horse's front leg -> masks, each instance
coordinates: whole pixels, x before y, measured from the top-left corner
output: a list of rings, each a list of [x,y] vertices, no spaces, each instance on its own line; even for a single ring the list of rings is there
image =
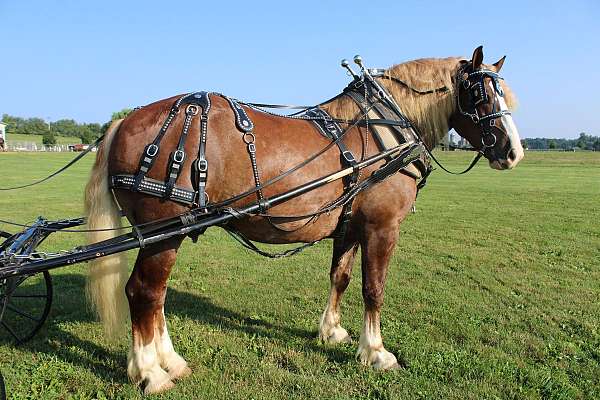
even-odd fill
[[[383,304],[384,292],[387,271],[390,259],[393,252],[398,235],[398,223],[376,224],[370,224],[366,223],[364,229],[364,235],[361,241],[362,261],[362,291],[364,303],[364,315],[363,326],[359,342],[357,356],[363,364],[372,366],[377,369],[387,370],[399,367],[396,357],[384,348],[380,327],[380,320],[381,308]]]
[[[319,339],[325,342],[334,343],[350,342],[351,338],[347,332],[340,324],[340,300],[350,281],[353,263],[358,248],[358,244],[349,231],[344,238],[336,238],[334,242],[334,246],[332,262],[330,273],[330,289],[328,303],[322,315],[319,326]]]
[[[126,291],[129,302],[132,322],[132,345],[128,358],[128,373],[133,383],[144,384],[144,393],[149,394],[161,392],[174,387],[172,380],[190,373],[185,360],[175,353],[166,328],[163,311],[166,289],[166,282],[176,259],[176,251],[182,240],[178,239],[159,243],[140,250],[133,272],[126,286]]]

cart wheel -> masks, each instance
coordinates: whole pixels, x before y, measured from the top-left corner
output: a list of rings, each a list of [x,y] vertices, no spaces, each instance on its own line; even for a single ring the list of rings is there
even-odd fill
[[[0,341],[11,341],[21,344],[31,339],[43,325],[49,313],[53,295],[51,278],[48,271],[38,274],[9,278],[0,281],[0,324],[4,331],[0,330]]]

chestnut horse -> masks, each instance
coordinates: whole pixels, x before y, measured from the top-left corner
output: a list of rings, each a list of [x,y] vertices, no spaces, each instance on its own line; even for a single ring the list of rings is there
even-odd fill
[[[471,60],[459,58],[423,59],[396,65],[386,70],[386,76],[397,79],[378,79],[413,124],[422,132],[424,143],[430,150],[452,128],[483,153],[493,169],[511,169],[522,159],[523,152],[517,130],[508,109],[515,103],[507,85],[492,77],[502,66],[504,58],[492,65],[483,65],[483,54],[480,46],[474,52]],[[398,238],[399,226],[413,206],[418,191],[415,178],[405,173],[398,173],[355,197],[350,221],[343,237],[335,238],[330,274],[329,298],[319,324],[319,339],[331,343],[350,342],[350,338],[340,321],[340,300],[349,283],[355,255],[359,246],[362,250],[362,293],[364,301],[364,322],[358,344],[357,356],[363,364],[384,370],[398,367],[397,358],[384,348],[380,330],[380,316],[388,264]],[[140,249],[130,277],[123,253],[99,259],[91,263],[87,292],[109,334],[127,326],[128,311],[132,325],[132,345],[129,353],[127,370],[132,382],[144,385],[144,393],[155,393],[172,388],[174,381],[192,373],[184,359],[175,352],[168,333],[163,308],[168,277],[176,261],[177,251],[184,237],[177,237]],[[86,191],[86,208],[90,228],[121,227],[119,206],[130,223],[138,224],[178,215],[186,211],[186,206],[125,189],[110,190],[109,176],[116,174],[136,174],[144,147],[153,140],[176,97],[150,104],[133,112],[121,122],[113,123],[99,149]],[[241,133],[236,127],[231,107],[223,97],[212,94],[206,153],[210,168],[206,190],[212,202],[220,202],[254,187],[253,171]],[[310,121],[280,117],[243,106],[255,125],[254,132],[258,165],[263,181],[272,178],[304,161],[331,142],[317,132]],[[309,242],[333,236],[342,210],[337,209],[311,220],[267,219],[260,215],[246,216],[231,223],[234,228],[252,240],[268,243]],[[321,156],[287,177],[263,189],[266,198],[343,168],[338,149],[333,146]],[[309,214],[340,196],[344,190],[343,182],[335,181],[275,207],[272,214],[281,216]],[[462,77],[480,71],[492,72],[492,76],[484,76],[481,81],[485,96],[473,106],[476,115],[485,116],[503,109],[487,127],[493,130],[493,141],[485,139],[483,126],[477,118],[464,112],[470,95]],[[184,120],[182,116],[174,119],[161,144],[161,151],[148,177],[164,181],[170,154],[176,147]],[[355,154],[364,158],[379,153],[369,129],[363,125],[351,127],[343,138],[344,144]],[[320,106],[334,117],[347,120],[361,118],[361,112],[352,99],[342,96]],[[185,146],[186,154],[195,154],[199,144],[199,127],[193,125]],[[188,161],[178,180],[178,186],[192,188],[192,169]],[[94,242],[112,237],[110,232],[92,232],[89,241]],[[360,180],[364,179],[384,161],[361,171]],[[248,196],[234,204],[240,207],[255,201],[255,196]],[[441,86],[448,90],[431,90]]]

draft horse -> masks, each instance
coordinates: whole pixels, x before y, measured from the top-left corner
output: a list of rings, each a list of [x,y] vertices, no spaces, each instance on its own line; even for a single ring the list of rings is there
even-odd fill
[[[515,100],[507,85],[497,75],[504,62],[504,57],[494,64],[484,65],[482,47],[477,47],[470,60],[461,58],[421,59],[396,65],[386,70],[377,80],[393,98],[409,121],[422,133],[420,139],[429,150],[452,128],[485,156],[492,168],[500,170],[514,168],[524,155],[516,127],[509,111]],[[363,364],[384,370],[398,368],[397,358],[384,348],[379,326],[388,265],[399,235],[399,226],[411,209],[418,193],[415,176],[403,170],[366,191],[359,193],[353,201],[350,218],[343,235],[335,237],[330,274],[330,289],[328,301],[319,323],[319,339],[331,343],[349,342],[351,338],[341,324],[340,300],[350,281],[353,262],[359,246],[362,250],[362,293],[364,301],[364,321],[358,344],[357,356]],[[169,337],[163,308],[168,277],[176,261],[177,251],[184,237],[178,237],[140,248],[131,276],[123,254],[101,258],[91,263],[87,291],[108,333],[113,333],[126,326],[128,312],[132,323],[132,344],[128,357],[127,375],[137,384],[143,384],[145,393],[156,393],[173,387],[173,381],[191,374],[186,361],[176,353]],[[254,170],[258,170],[263,180],[268,180],[301,163],[332,141],[318,133],[311,121],[276,116],[244,105],[243,110],[253,122],[256,168],[252,167],[243,136],[236,125],[235,114],[226,98],[211,94],[205,156],[210,166],[205,188],[210,203],[218,203],[256,186]],[[86,191],[86,208],[90,228],[119,227],[122,213],[134,225],[183,214],[188,206],[135,191],[112,187],[109,177],[120,174],[135,174],[140,168],[139,159],[159,130],[177,96],[144,106],[112,125],[99,149]],[[231,223],[231,228],[256,241],[273,244],[311,241],[334,236],[343,210],[338,208],[314,218],[296,219],[283,217],[309,214],[340,196],[345,190],[343,182],[335,181],[273,208],[270,212],[278,217],[247,215]],[[262,191],[266,198],[343,168],[339,150],[334,146],[316,159]],[[180,138],[179,133],[186,122],[184,116],[175,116],[161,143],[161,150],[148,174],[149,179],[164,180]],[[342,142],[351,152],[364,158],[379,153],[368,124],[349,124]],[[366,118],[357,102],[348,96],[342,95],[321,105],[321,109],[340,121],[355,121]],[[193,155],[201,144],[201,128],[194,123],[189,130],[184,153]],[[190,161],[183,162],[177,185],[193,189],[195,181]],[[94,242],[112,237],[114,232],[91,232],[89,239]],[[358,181],[365,179],[383,162],[361,171]],[[239,207],[257,200],[250,194],[234,203]]]

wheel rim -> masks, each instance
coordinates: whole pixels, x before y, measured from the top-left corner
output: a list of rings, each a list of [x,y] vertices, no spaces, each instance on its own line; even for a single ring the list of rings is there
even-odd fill
[[[5,342],[10,341],[20,344],[30,340],[42,327],[49,313],[52,300],[52,283],[50,275],[47,271],[42,273],[23,277],[8,278],[0,282],[0,336],[0,340]]]

